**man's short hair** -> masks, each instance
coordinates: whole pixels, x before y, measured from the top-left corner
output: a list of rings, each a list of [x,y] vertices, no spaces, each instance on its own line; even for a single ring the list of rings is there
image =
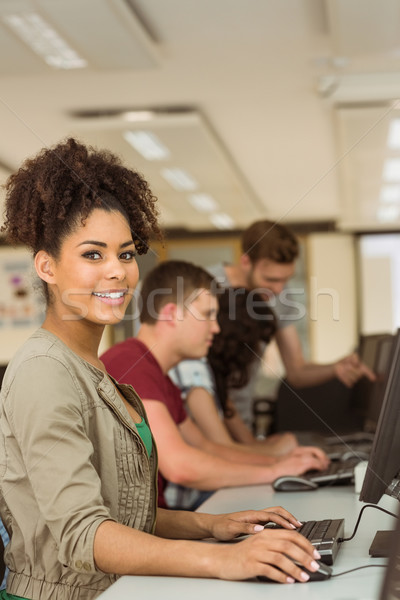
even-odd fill
[[[158,320],[158,317],[163,307],[170,302],[177,304],[184,303],[195,290],[205,289],[216,295],[218,286],[212,275],[201,267],[185,261],[171,260],[162,262],[150,271],[143,280],[143,284],[141,288],[140,299],[141,306],[140,313],[140,319],[142,323],[153,324]]]
[[[278,263],[293,263],[298,256],[299,252],[299,246],[298,241],[294,234],[285,226],[268,220],[261,220],[254,223],[245,230],[242,236],[242,247],[243,253],[249,256],[250,260],[253,264],[259,260],[264,259],[268,259]]]

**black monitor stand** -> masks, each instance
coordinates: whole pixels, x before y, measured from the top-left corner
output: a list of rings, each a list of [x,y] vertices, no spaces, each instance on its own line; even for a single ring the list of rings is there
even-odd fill
[[[379,529],[376,533],[371,545],[369,549],[369,555],[373,557],[389,557],[392,544],[392,539],[394,535],[394,531],[380,531]]]

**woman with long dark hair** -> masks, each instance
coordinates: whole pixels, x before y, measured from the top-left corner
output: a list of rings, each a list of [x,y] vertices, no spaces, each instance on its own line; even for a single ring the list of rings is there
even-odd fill
[[[229,390],[236,388],[241,388],[247,385],[267,345],[272,339],[276,330],[275,318],[272,311],[259,295],[242,288],[227,288],[219,291],[218,296],[219,303],[218,322],[220,331],[214,338],[206,360],[191,360],[183,361],[169,373],[182,392],[186,406],[194,420],[201,429],[204,435],[216,442],[231,445],[239,444],[247,446],[250,450],[277,455],[284,455],[298,445],[294,434],[287,433],[269,436],[265,439],[256,439],[251,431],[241,418],[229,397]],[[254,400],[249,396],[249,403]]]

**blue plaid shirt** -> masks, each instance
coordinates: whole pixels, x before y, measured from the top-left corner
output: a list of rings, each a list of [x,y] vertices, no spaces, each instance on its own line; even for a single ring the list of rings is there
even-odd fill
[[[3,541],[4,547],[9,543],[9,536],[6,530],[2,521],[0,519],[0,534]],[[6,569],[3,581],[2,581],[0,586],[0,590],[5,589],[6,585],[6,580],[8,572],[8,571],[7,567]]]

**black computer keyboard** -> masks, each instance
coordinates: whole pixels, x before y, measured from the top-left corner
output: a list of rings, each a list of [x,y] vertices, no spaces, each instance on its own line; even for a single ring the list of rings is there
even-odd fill
[[[312,543],[315,548],[321,554],[321,561],[331,566],[334,562],[340,546],[340,541],[344,536],[344,519],[328,519],[330,520],[312,521],[306,521],[298,531]]]
[[[360,432],[356,432],[340,434],[339,435],[327,436],[324,437],[324,445],[335,445],[339,442],[348,444],[350,445],[362,443],[372,443],[374,439],[374,433],[361,431]]]
[[[354,468],[360,461],[358,457],[352,457],[344,461],[331,462],[327,468],[321,471],[315,470],[308,471],[301,476],[284,475],[279,477],[273,481],[273,488],[279,492],[293,492],[307,490],[314,490],[321,486],[340,485],[345,485],[352,484],[354,479]]]
[[[301,527],[296,530],[309,540],[315,548],[321,554],[321,562],[331,566],[335,560],[341,544],[341,540],[344,536],[344,519],[328,519],[326,520],[314,521],[312,520],[303,522]],[[282,527],[274,523],[268,523],[266,526],[267,529],[275,529]]]
[[[330,444],[326,446],[322,446],[322,448],[331,460],[346,460],[351,457],[354,456],[361,460],[368,460],[372,447],[372,442],[362,442],[364,443],[350,444],[344,444],[340,443],[334,444]]]
[[[356,456],[352,456],[346,460],[331,462],[325,470],[319,471],[314,470],[306,472],[302,477],[319,485],[332,485],[336,483],[344,484],[345,483],[351,483],[354,478],[354,468],[361,460]]]

